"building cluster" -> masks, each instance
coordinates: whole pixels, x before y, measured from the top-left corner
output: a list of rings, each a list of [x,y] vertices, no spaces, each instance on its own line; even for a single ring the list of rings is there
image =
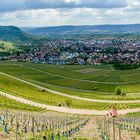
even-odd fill
[[[11,61],[31,61],[35,63],[39,63],[58,64],[83,64],[100,65],[104,63],[107,64],[111,64],[115,62],[121,62],[126,64],[135,63],[140,63],[140,40],[136,39],[122,38],[106,38],[100,39],[96,38],[98,39],[83,39],[78,41],[76,40],[62,40],[48,41],[43,43],[43,44],[36,48],[31,48],[29,52],[27,53],[20,54],[19,56],[15,55],[10,56]]]

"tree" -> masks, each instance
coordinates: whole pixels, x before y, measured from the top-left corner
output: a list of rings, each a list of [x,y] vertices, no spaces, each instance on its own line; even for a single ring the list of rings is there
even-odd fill
[[[122,96],[126,96],[126,92],[122,89],[123,88],[117,87],[115,91],[115,95]]]
[[[122,89],[119,87],[118,86],[115,90],[115,95],[119,95],[118,96],[122,94]]]

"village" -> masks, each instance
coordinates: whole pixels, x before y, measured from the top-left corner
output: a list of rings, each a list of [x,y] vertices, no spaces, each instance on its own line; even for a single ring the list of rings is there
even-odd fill
[[[42,44],[37,47],[31,47],[29,44],[28,48],[29,48],[28,52],[24,52],[17,54],[13,54],[7,57],[0,58],[1,59],[8,59],[12,61],[29,61],[35,63],[40,63],[45,64],[43,63],[52,64],[78,64],[82,65],[87,64],[91,65],[112,64],[115,62],[120,62],[126,64],[135,64],[140,63],[140,40],[135,39],[119,38],[104,39],[106,38],[102,39],[98,39],[78,40],[64,40],[66,39],[60,40],[56,40],[43,42]]]

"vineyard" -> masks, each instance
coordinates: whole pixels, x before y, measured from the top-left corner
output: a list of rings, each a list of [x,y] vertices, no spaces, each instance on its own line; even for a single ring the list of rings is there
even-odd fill
[[[101,119],[97,119],[98,128],[98,132],[100,136],[103,140],[139,140],[140,138],[140,118],[138,117],[139,118],[133,117],[129,117],[113,118],[111,119],[107,117],[104,117],[104,119],[103,117],[101,121]]]
[[[117,109],[138,108],[140,107],[140,103],[111,103],[105,102],[107,103],[102,102],[98,103],[99,102],[94,102],[84,101],[76,99],[72,99],[68,97],[63,97],[65,96],[58,95],[45,91],[41,91],[41,89],[32,86],[5,75],[1,75],[0,73],[0,91],[2,91],[15,96],[20,97],[39,103],[56,106],[60,106],[73,108],[86,109],[106,110],[108,110],[111,106],[115,106]],[[2,105],[2,102],[1,103]]]
[[[109,69],[107,68],[98,68],[90,66],[66,66],[45,65],[37,64],[19,63],[15,64],[11,64],[7,63],[1,63],[0,66],[0,72],[3,72],[16,77],[24,79],[36,84],[58,91],[68,94],[83,97],[93,98],[100,99],[105,99],[116,100],[116,98],[114,95],[115,89],[118,87],[122,87],[127,93],[125,100],[133,100],[140,99],[139,88],[140,90],[139,82],[140,76],[139,69],[123,71]],[[122,97],[117,97],[117,100],[124,100],[124,98]]]
[[[85,116],[81,116],[64,114],[60,114],[51,112],[43,113],[33,113],[17,112],[5,110],[1,110],[3,111],[0,111],[0,139],[5,140],[5,139],[16,140],[31,140],[29,139],[38,140],[66,140],[76,133],[82,128],[85,126],[89,119],[89,117]]]
[[[65,114],[53,112],[43,112],[37,113],[29,112],[13,111],[6,109],[4,109],[0,111],[0,139],[5,140],[139,140],[140,138],[140,118],[133,117],[123,116],[116,118],[110,118],[107,116],[82,116],[69,114]]]
[[[81,66],[63,66],[45,65],[25,63],[21,63],[9,64],[9,62],[2,62],[0,65],[0,140],[73,140],[140,140],[140,114],[135,112],[140,111],[140,94],[139,92],[140,88],[139,81],[140,77],[139,69],[127,71],[116,71],[109,67],[99,68],[101,67]],[[111,118],[105,114],[113,107],[117,109],[119,116],[116,118]],[[125,97],[115,95],[114,91],[118,86],[124,89],[127,93]],[[126,116],[127,113],[134,113]],[[98,116],[91,116],[96,115]]]

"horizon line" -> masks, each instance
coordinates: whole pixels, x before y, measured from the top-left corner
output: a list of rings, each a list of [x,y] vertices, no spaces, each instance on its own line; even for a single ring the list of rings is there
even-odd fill
[[[125,22],[125,24],[121,23],[122,24],[78,24],[80,25],[72,24],[67,24],[57,25],[53,25],[39,26],[25,26],[11,25],[0,25],[0,27],[4,27],[13,26],[21,28],[39,28],[42,27],[40,28],[47,27],[57,27],[70,26],[76,27],[81,26],[117,26],[121,25],[119,26],[132,25],[140,25],[140,23],[130,23],[126,24]]]

